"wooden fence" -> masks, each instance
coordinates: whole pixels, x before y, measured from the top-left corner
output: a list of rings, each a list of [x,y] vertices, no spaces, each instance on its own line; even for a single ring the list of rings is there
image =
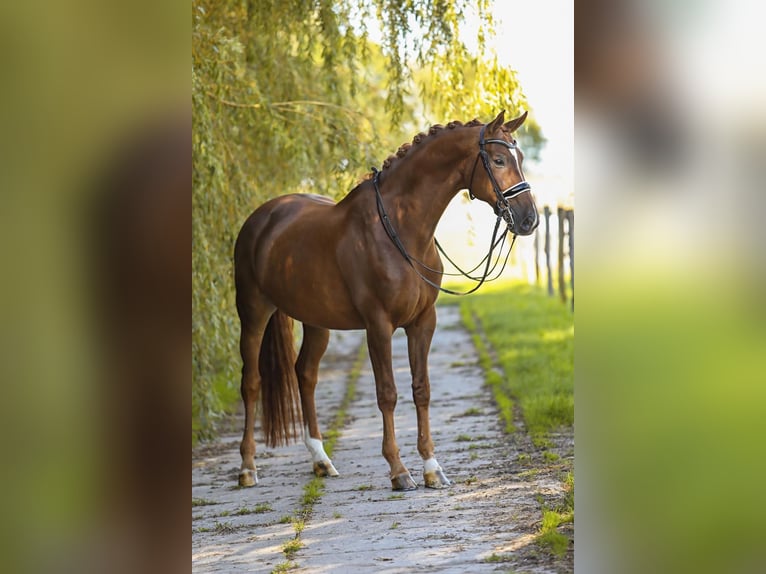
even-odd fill
[[[572,310],[574,310],[574,210],[558,207],[554,216],[549,206],[545,206],[541,215],[542,223],[536,230],[534,239],[535,259],[535,275],[537,283],[540,284],[541,278],[540,243],[542,234],[543,238],[542,252],[545,259],[544,263],[546,274],[548,295],[554,296],[554,276],[551,252],[552,248],[551,220],[553,215],[557,222],[557,232],[556,236],[557,256],[555,279],[557,284],[558,294],[564,304],[570,302]]]

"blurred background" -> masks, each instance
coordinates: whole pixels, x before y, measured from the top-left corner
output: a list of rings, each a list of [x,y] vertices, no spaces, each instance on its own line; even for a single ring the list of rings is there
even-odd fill
[[[618,1],[577,3],[575,46],[575,151],[578,216],[578,335],[575,394],[577,429],[576,474],[578,480],[576,570],[582,572],[753,572],[765,570],[762,517],[766,500],[762,490],[765,387],[765,359],[763,226],[758,223],[764,203],[763,164],[766,140],[766,78],[760,70],[766,46],[753,3],[740,1],[644,2]]]

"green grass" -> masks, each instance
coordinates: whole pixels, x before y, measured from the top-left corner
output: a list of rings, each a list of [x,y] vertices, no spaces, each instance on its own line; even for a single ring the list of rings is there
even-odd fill
[[[199,527],[196,532],[214,532],[218,534],[228,534],[236,532],[237,528],[229,522],[223,522],[216,521],[212,527]]]
[[[464,298],[460,303],[462,317],[465,324],[475,335],[474,339],[480,354],[480,363],[484,367],[488,383],[492,388],[507,430],[513,429],[513,403],[517,400],[529,433],[539,445],[548,433],[560,426],[571,426],[574,421],[573,375],[574,333],[574,319],[570,309],[554,297],[549,297],[541,288],[521,283],[503,283],[489,287],[481,293]],[[483,331],[496,356],[504,377],[493,370],[490,353],[478,335],[479,328]]]
[[[297,535],[300,535],[305,528],[305,519],[299,519],[297,518],[293,520],[293,527]]]
[[[554,554],[558,556],[563,556],[567,551],[570,541],[569,537],[557,531],[557,527],[562,524],[573,521],[573,514],[569,513],[563,514],[556,511],[545,509],[543,513],[542,525],[537,538],[537,543],[542,546],[548,549]]]
[[[203,498],[192,498],[192,508],[201,506],[214,505],[218,504],[218,503],[212,500],[207,499]]]
[[[302,542],[299,538],[295,538],[285,543],[282,547],[282,550],[286,557],[288,561],[292,559],[295,555],[303,546]]]
[[[301,501],[302,507],[311,507],[321,498],[324,487],[324,479],[320,477],[315,477],[305,485],[303,489],[303,495]]]
[[[510,554],[499,554],[493,553],[484,559],[484,562],[489,563],[498,563],[509,562],[513,560],[513,556]]]
[[[574,522],[574,475],[569,471],[564,479],[566,493],[564,499],[556,509],[548,509],[542,502],[542,497],[537,501],[541,503],[543,513],[541,526],[536,540],[537,544],[558,556],[564,556],[570,544],[570,538],[558,531],[558,527],[563,524]]]

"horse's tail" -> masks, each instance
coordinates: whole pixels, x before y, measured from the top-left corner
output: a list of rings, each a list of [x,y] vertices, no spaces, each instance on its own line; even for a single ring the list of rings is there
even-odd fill
[[[293,319],[278,309],[271,317],[265,331],[259,357],[259,368],[261,376],[262,427],[266,443],[271,447],[287,444],[297,436],[296,425],[301,422],[298,382],[295,369],[296,355],[293,338]]]

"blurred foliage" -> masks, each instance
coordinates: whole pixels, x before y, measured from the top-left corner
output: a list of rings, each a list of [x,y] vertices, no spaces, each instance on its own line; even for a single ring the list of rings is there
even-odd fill
[[[510,114],[529,108],[513,71],[499,67],[496,59],[486,53],[483,41],[494,31],[488,0],[469,2],[465,0],[371,0],[361,3],[348,0],[237,0],[192,0],[193,198],[192,275],[193,437],[213,434],[216,416],[224,410],[219,380],[238,387],[238,323],[234,303],[232,255],[234,241],[243,221],[260,203],[275,196],[293,192],[313,192],[340,198],[367,172],[428,124],[453,120],[490,119],[502,108]],[[460,28],[469,7],[480,15],[479,55],[471,55],[459,39]],[[531,153],[542,141],[538,127],[531,121],[526,144]],[[370,41],[369,28],[382,30],[381,46]]]

